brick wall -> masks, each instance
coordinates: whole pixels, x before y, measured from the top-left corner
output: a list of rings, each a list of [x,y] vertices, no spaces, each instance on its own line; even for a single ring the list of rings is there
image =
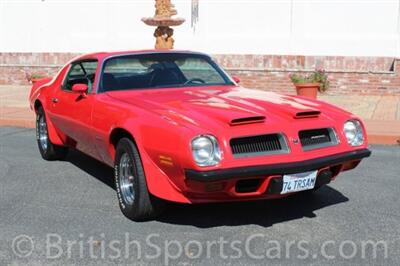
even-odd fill
[[[386,57],[357,57],[311,56],[271,55],[214,55],[215,60],[221,64],[230,74],[239,76],[244,87],[265,89],[279,92],[294,93],[294,88],[288,77],[290,72],[309,72],[316,68],[325,68],[330,76],[331,86],[327,94],[349,94],[400,95],[400,60]],[[42,75],[51,76],[55,74],[61,66],[77,55],[69,53],[0,53],[0,84],[28,84],[25,73],[38,73]]]
[[[30,84],[26,78],[26,74],[31,74],[33,73],[45,76],[54,76],[62,66],[76,56],[78,54],[66,53],[0,53],[0,85],[12,84],[17,85],[25,85]]]
[[[215,55],[214,57],[230,74],[235,75],[241,78],[241,84],[247,87],[272,90],[278,92],[293,93],[294,89],[289,77],[289,73],[296,72],[306,73],[317,68],[323,68],[327,70],[330,82],[330,89],[325,93],[332,94],[353,94],[392,95],[400,95],[400,60],[384,57],[346,57],[324,56],[285,56],[263,55]]]

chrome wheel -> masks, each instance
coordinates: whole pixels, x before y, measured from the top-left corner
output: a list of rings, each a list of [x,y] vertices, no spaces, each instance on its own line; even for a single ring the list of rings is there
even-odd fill
[[[41,147],[44,151],[47,150],[48,146],[48,134],[46,121],[44,115],[42,115],[39,117],[38,134],[39,142],[41,146]]]
[[[133,170],[133,163],[128,153],[124,153],[121,157],[119,164],[119,171],[120,169],[119,176],[120,189],[123,200],[127,203],[127,204],[132,205],[135,199],[134,181]]]

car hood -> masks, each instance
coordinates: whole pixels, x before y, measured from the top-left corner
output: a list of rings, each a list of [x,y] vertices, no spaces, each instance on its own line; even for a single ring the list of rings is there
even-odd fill
[[[294,96],[284,95],[266,91],[257,90],[234,86],[220,86],[216,87],[173,88],[107,92],[108,95],[123,102],[131,104],[135,106],[144,108],[150,111],[156,112],[177,123],[188,123],[200,126],[211,123],[226,126],[231,126],[238,124],[269,122],[289,122],[295,119],[315,117],[331,119],[332,114],[328,116],[328,109],[331,113],[341,111],[321,102]]]

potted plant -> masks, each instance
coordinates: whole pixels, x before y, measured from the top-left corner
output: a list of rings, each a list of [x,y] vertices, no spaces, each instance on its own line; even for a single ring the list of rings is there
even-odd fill
[[[44,78],[45,76],[41,74],[35,73],[34,72],[31,76],[31,80],[32,84],[34,84],[38,81]]]
[[[323,69],[319,69],[312,72],[308,74],[290,74],[290,78],[295,86],[297,91],[297,95],[304,96],[316,99],[317,97],[317,91],[322,92],[326,91],[329,87],[329,82],[328,77],[326,73]]]
[[[33,74],[26,72],[25,73],[26,79],[33,84],[34,84],[38,81],[44,78],[45,76],[41,74],[37,73],[31,73]]]

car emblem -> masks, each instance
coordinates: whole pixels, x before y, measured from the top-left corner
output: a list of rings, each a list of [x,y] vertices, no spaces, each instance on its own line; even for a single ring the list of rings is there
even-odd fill
[[[299,139],[292,139],[292,140],[294,144],[298,144],[299,143]]]

